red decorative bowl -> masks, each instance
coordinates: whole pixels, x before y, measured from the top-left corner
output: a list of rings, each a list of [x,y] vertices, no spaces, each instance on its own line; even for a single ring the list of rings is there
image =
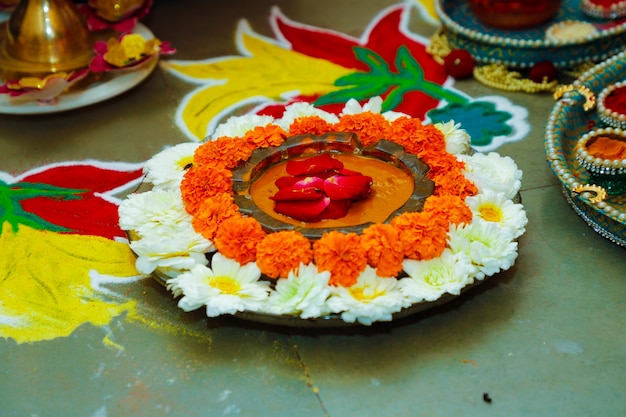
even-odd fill
[[[470,8],[477,18],[482,22],[487,25],[502,29],[522,29],[538,25],[547,21],[554,17],[560,9],[562,4],[562,0],[468,0]]]

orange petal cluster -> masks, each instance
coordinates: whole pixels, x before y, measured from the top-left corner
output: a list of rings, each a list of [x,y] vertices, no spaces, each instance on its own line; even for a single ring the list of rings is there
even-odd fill
[[[194,157],[194,163],[198,165],[210,165],[221,166],[228,169],[232,169],[239,164],[248,160],[255,147],[242,138],[222,137],[214,141],[209,141],[197,148]]]
[[[358,132],[359,139],[364,146],[369,146],[381,139],[390,137],[391,129],[389,122],[380,114],[368,112],[346,115],[342,116],[339,122],[334,125],[334,130],[342,132]]]
[[[367,255],[365,250],[360,244],[360,236],[354,233],[343,233],[339,231],[332,231],[325,234],[313,244],[314,258],[318,270],[323,271],[329,271],[331,275],[329,282],[330,285],[347,287],[356,283],[360,274],[367,267]]]
[[[291,271],[297,269],[301,263],[305,265],[310,263],[313,257],[313,252],[310,241],[301,234],[295,231],[281,231],[272,234],[268,234],[257,246],[257,264],[262,272],[270,278],[286,278]]]
[[[258,244],[264,239],[267,234],[262,228],[260,224],[254,218],[237,215],[224,220],[219,226],[214,239],[214,244],[221,254],[238,262],[243,265],[256,260],[256,252]]]
[[[333,131],[333,125],[318,116],[312,116],[310,117],[301,117],[294,120],[291,124],[289,134],[293,136],[300,135],[309,134],[316,135],[320,136]]]
[[[231,177],[232,179],[232,172],[224,167],[211,165],[194,165],[186,172],[181,183],[181,193],[183,201],[186,205],[186,210],[193,215],[198,209],[205,199],[216,195],[222,192],[232,192]]]
[[[404,213],[392,220],[391,225],[398,230],[399,237],[404,246],[404,253],[407,258],[417,260],[428,260],[440,256],[445,248],[449,225],[446,219],[439,217],[433,212],[422,211],[418,212]]]
[[[368,263],[372,267],[377,268],[377,275],[383,277],[396,277],[403,269],[402,263],[404,259],[404,247],[397,229],[388,224],[374,224],[364,230],[361,236],[361,245],[366,252]]]
[[[206,198],[200,205],[193,216],[192,225],[197,232],[203,235],[206,239],[213,240],[221,223],[225,220],[239,214],[238,207],[235,203],[231,194],[224,192],[220,192],[214,196]]]

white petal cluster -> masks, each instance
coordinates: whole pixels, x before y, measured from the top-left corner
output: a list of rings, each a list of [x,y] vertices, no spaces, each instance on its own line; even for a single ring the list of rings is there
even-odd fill
[[[192,230],[191,223],[192,217],[185,211],[180,194],[180,190],[153,190],[141,193],[130,194],[126,199],[122,201],[118,208],[120,227],[124,230],[133,230],[139,237],[158,238],[167,238]]]
[[[356,114],[367,112],[380,114],[382,111],[382,107],[383,99],[379,96],[370,98],[363,106],[356,100],[352,99],[348,100],[341,113],[341,115]],[[400,112],[388,111],[381,114],[388,121],[392,121],[402,117],[407,117],[408,115]]]
[[[356,283],[349,287],[331,287],[331,296],[327,303],[332,311],[340,314],[342,319],[349,323],[359,322],[364,325],[370,325],[376,321],[392,321],[392,315],[408,305],[407,301],[401,292],[396,278],[382,278],[377,275],[375,269],[367,266],[365,270],[361,273]]]
[[[171,190],[178,189],[182,180],[186,167],[193,162],[193,156],[195,151],[200,144],[198,143],[183,143],[166,148],[158,153],[145,163],[144,168],[144,172],[146,175],[145,180],[153,185],[153,189],[162,189]]]
[[[330,274],[328,271],[319,272],[314,264],[306,265],[300,264],[298,271],[291,271],[286,279],[279,279],[276,284],[275,291],[273,291],[268,301],[266,311],[275,314],[280,314],[297,315],[304,319],[314,318],[326,315],[331,312],[325,302],[330,294],[330,289],[328,285]]]
[[[214,140],[223,136],[236,137],[242,137],[249,131],[260,126],[265,126],[274,122],[274,117],[263,115],[247,114],[249,115],[233,116],[229,118],[223,123],[217,126],[211,138]]]
[[[265,281],[260,281],[261,273],[255,262],[242,265],[217,253],[212,258],[210,268],[203,265],[196,265],[189,271],[167,281],[167,285],[174,293],[183,294],[178,304],[184,311],[192,311],[205,305],[207,316],[214,317],[224,314],[233,314],[243,311],[257,311],[261,309],[266,301],[269,293],[269,283]]]
[[[338,122],[339,120],[337,116],[333,114],[317,108],[310,103],[302,102],[296,102],[287,107],[281,119],[274,121],[277,125],[281,126],[284,130],[288,131],[292,123],[297,119],[301,117],[313,116],[317,116],[329,123],[333,124]]]
[[[205,254],[215,250],[213,243],[195,231],[191,223],[191,217],[185,210],[178,190],[152,190],[138,194],[132,194],[122,201],[118,209],[122,229],[132,231],[134,235],[130,245],[132,250],[137,254],[136,267],[142,273],[149,274],[158,268],[164,273],[170,275],[175,275],[190,268],[197,263],[203,264],[207,263]]]
[[[473,277],[477,270],[467,255],[463,253],[454,253],[449,249],[445,249],[440,257],[428,260],[405,260],[402,267],[409,277],[401,279],[399,283],[401,291],[411,303],[436,300],[446,293],[459,295],[462,288],[473,282]]]
[[[448,237],[448,245],[454,253],[464,253],[469,257],[473,265],[479,269],[476,275],[477,279],[481,280],[500,271],[509,269],[514,263],[517,257],[517,244],[509,230],[501,228],[497,223],[489,222],[474,222],[459,226],[451,225]]]
[[[144,238],[139,240],[131,241],[130,246],[137,256],[136,265],[137,270],[142,273],[147,274],[154,272],[157,268],[166,275],[175,275],[192,267],[197,264],[203,265],[207,264],[206,253],[216,250],[211,242],[194,232],[195,233],[182,234],[164,239],[150,239]]]
[[[517,238],[523,234],[528,221],[525,210],[521,204],[514,203],[512,200],[506,198],[504,194],[491,191],[484,192],[473,196],[467,197],[465,201],[472,211],[475,221],[484,221],[497,223],[501,228],[506,229],[511,232],[513,238]]]
[[[465,176],[470,180],[474,182],[480,193],[491,191],[503,193],[507,199],[513,199],[521,188],[522,172],[523,171],[519,170],[513,159],[507,156],[502,156],[494,152],[487,153],[489,154],[476,153],[472,155],[461,155],[457,156],[460,160],[464,161],[466,165]]]
[[[461,124],[451,121],[444,123],[438,123],[434,126],[444,134],[447,152],[456,156],[457,155],[467,154],[470,150],[471,139],[466,130],[460,128]]]

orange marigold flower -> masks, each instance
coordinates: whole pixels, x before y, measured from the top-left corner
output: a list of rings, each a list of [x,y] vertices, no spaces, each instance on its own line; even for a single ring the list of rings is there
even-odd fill
[[[221,222],[215,235],[214,244],[221,254],[238,262],[243,265],[256,260],[256,249],[258,245],[265,237],[266,233],[258,221],[251,217],[244,217],[240,215],[235,215]]]
[[[455,195],[464,199],[466,197],[476,195],[478,190],[474,183],[466,178],[460,170],[454,170],[454,169],[447,172],[443,172],[437,175],[428,175],[435,183],[434,195]]]
[[[392,226],[388,224],[374,224],[364,230],[361,236],[361,246],[365,249],[369,265],[373,267],[377,268],[377,275],[384,277],[392,277],[401,272],[404,255],[404,247],[397,230]]]
[[[432,158],[437,158],[443,155],[448,155],[445,151],[445,138],[442,132],[433,125],[423,125],[418,119],[411,119],[401,118],[394,121],[391,127],[391,131],[390,140],[391,140],[403,146],[405,150],[416,155],[421,158],[428,156]]]
[[[241,138],[234,138],[225,136],[213,141],[208,141],[197,148],[194,155],[194,164],[201,165],[205,164],[212,165],[219,165],[229,169],[236,167],[240,163],[248,160],[254,148]]]
[[[268,234],[257,246],[256,261],[261,271],[270,278],[287,277],[290,271],[297,269],[301,263],[305,264],[309,264],[313,257],[313,252],[310,241],[301,234],[295,231],[281,231],[272,234]]]
[[[388,139],[404,147],[406,151],[417,155],[421,149],[419,141],[413,138],[420,138],[420,132],[424,127],[421,120],[415,118],[401,117],[391,122],[391,132],[388,137]]]
[[[238,207],[234,202],[232,195],[223,192],[211,197],[206,198],[200,205],[194,214],[192,224],[195,230],[209,240],[213,240],[220,224],[225,220],[239,213]]]
[[[470,208],[461,197],[453,195],[448,195],[436,196],[434,195],[427,198],[425,202],[423,211],[432,213],[436,217],[441,217],[446,219],[450,223],[458,224],[471,222],[473,216]]]
[[[287,132],[278,125],[269,124],[265,126],[258,126],[246,133],[244,138],[248,143],[252,144],[257,148],[276,147],[283,143],[284,140],[287,136]]]
[[[335,131],[344,132],[353,132],[357,134],[360,141],[364,146],[368,146],[384,138],[388,138],[392,132],[390,124],[381,114],[368,112],[363,113],[343,115],[338,122],[333,127]]]
[[[309,116],[305,117],[299,117],[293,121],[289,128],[289,135],[293,136],[298,135],[308,134],[320,136],[333,131],[333,125],[318,116]]]
[[[440,256],[445,248],[449,225],[446,219],[437,217],[430,212],[423,212],[418,212],[404,213],[392,220],[391,225],[398,230],[400,239],[403,243],[405,256],[410,259],[421,260],[428,260]]]
[[[319,271],[329,271],[331,275],[329,282],[330,285],[339,286],[350,286],[357,282],[359,274],[367,267],[367,256],[365,251],[360,244],[360,238],[357,234],[353,233],[346,234],[338,231],[332,231],[325,234],[313,244],[314,259]]]
[[[184,175],[180,188],[183,201],[186,205],[186,209],[189,213],[194,214],[206,198],[214,196],[222,192],[231,192],[232,188],[231,184],[232,172],[224,167],[208,165],[201,165],[197,166],[193,165]]]
[[[461,162],[457,160],[455,156],[450,154],[442,154],[432,151],[434,152],[428,152],[422,153],[420,157],[425,163],[429,165],[430,169],[430,173],[435,176],[437,175],[455,170],[461,172],[462,164]]]

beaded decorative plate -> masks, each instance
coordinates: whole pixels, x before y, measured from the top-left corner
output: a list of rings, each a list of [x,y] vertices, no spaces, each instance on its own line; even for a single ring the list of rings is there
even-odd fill
[[[626,246],[626,193],[609,193],[605,199],[597,198],[602,193],[602,189],[597,189],[591,174],[576,158],[576,144],[589,131],[603,126],[597,111],[589,106],[591,96],[596,96],[607,86],[626,79],[626,50],[590,69],[578,78],[562,96],[552,110],[545,130],[545,152],[552,171],[561,181],[566,199],[580,216],[599,234],[622,246]],[[626,171],[626,167],[619,167]]]
[[[594,20],[582,12],[579,0],[563,0],[561,9],[553,19],[542,24],[527,29],[515,30],[499,29],[485,25],[473,14],[466,0],[436,0],[436,10],[442,22],[442,35],[446,36],[452,47],[467,50],[481,64],[500,63],[511,67],[528,68],[538,62],[549,60],[558,68],[568,69],[587,61],[599,62],[621,51],[626,41],[626,20],[612,21]],[[596,32],[579,39],[566,40],[555,40],[546,38],[546,33],[551,26],[561,24],[570,21],[576,21],[594,25]]]

